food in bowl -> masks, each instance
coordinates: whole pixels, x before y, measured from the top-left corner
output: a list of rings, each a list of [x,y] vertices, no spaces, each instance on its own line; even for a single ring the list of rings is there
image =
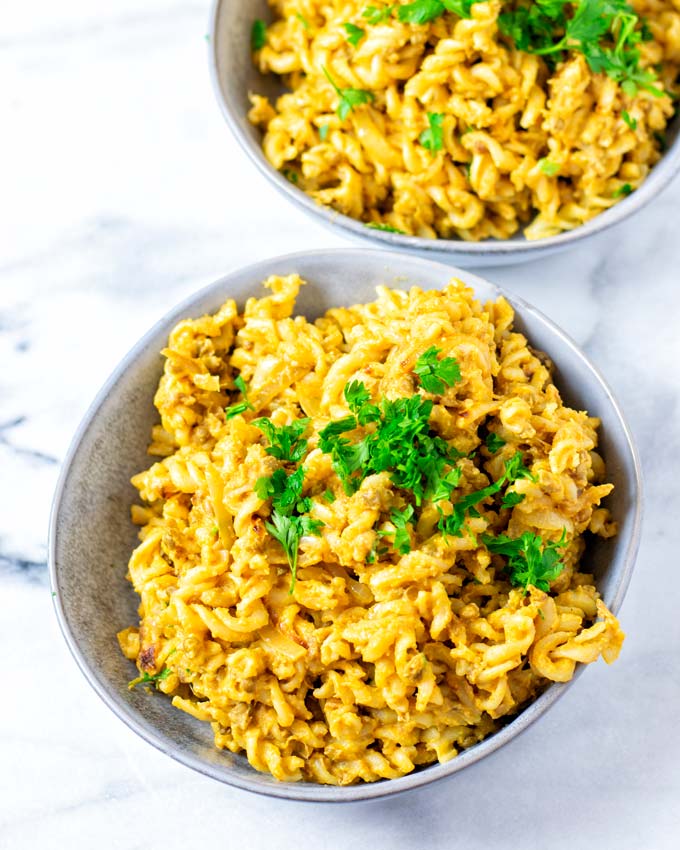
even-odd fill
[[[246,755],[252,766],[281,780],[345,785],[401,776],[423,765],[447,760],[492,733],[554,682],[569,681],[578,663],[616,659],[624,636],[581,562],[587,535],[613,536],[617,527],[601,502],[611,490],[597,446],[598,420],[564,405],[551,378],[551,362],[513,328],[513,308],[502,298],[482,306],[462,283],[454,281],[440,291],[380,289],[374,303],[333,309],[314,322],[292,315],[302,279],[294,275],[266,279],[271,295],[249,299],[242,314],[231,299],[215,314],[180,322],[170,335],[155,404],[161,416],[148,451],[159,460],[132,479],[143,501],[131,509],[142,540],[129,561],[129,577],[141,599],[139,623],[118,634],[123,653],[137,663],[140,675],[129,684],[154,684],[178,708],[212,725],[216,746]]]
[[[677,0],[602,0],[472,3],[468,0],[419,0],[387,4],[379,0],[270,0],[275,19],[268,25],[258,19],[253,26],[254,59],[261,72],[279,75],[289,90],[273,103],[259,93],[251,93],[250,120],[263,130],[263,151],[271,164],[316,201],[373,227],[421,237],[465,240],[506,239],[521,230],[529,241],[552,236],[582,225],[638,188],[663,153],[665,128],[674,111],[680,65],[680,6]]]

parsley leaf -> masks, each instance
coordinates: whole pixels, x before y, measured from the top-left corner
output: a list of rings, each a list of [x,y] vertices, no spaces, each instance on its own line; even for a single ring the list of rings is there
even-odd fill
[[[345,120],[353,109],[360,105],[366,104],[375,101],[375,96],[372,92],[360,89],[352,88],[339,88],[324,65],[322,71],[338,95],[340,99],[336,112],[338,116],[341,120]]]
[[[548,176],[551,177],[555,176],[560,170],[560,164],[553,162],[546,158],[538,159],[538,165],[541,171]]]
[[[166,667],[158,673],[151,675],[149,673],[145,672],[140,676],[134,679],[128,683],[128,689],[133,689],[136,685],[155,684],[168,678],[171,673],[171,669]]]
[[[228,407],[225,411],[227,419],[231,419],[238,414],[241,414],[247,410],[254,410],[253,406],[248,399],[248,393],[246,385],[241,375],[238,375],[234,380],[234,384],[243,396],[243,401],[239,402]]]
[[[392,5],[381,7],[370,5],[363,10],[362,17],[366,19],[370,24],[375,25],[385,22],[391,15],[395,7]]]
[[[485,444],[490,453],[494,454],[502,448],[506,443],[506,441],[494,432],[489,432],[485,440]]]
[[[336,497],[331,489],[327,488],[323,495],[324,500],[331,504],[335,502]]]
[[[514,491],[510,491],[505,493],[502,498],[501,505],[502,508],[511,508],[520,503],[524,500],[525,494],[518,493]]]
[[[406,235],[404,231],[385,223],[377,222],[368,222],[365,226],[372,229],[388,232],[401,234]]]
[[[310,421],[308,418],[297,420],[289,425],[277,426],[270,420],[266,418],[258,418],[251,423],[259,428],[269,440],[270,446],[266,448],[266,453],[282,461],[298,462],[304,455],[307,448],[307,440],[302,437]]]
[[[564,566],[557,551],[563,549],[566,544],[566,529],[564,529],[558,541],[544,543],[539,535],[527,531],[517,538],[511,538],[505,535],[491,536],[482,534],[482,541],[490,552],[508,557],[508,561],[505,569],[509,574],[510,581],[513,586],[528,588],[531,584],[540,590],[549,591],[550,585],[562,572]]]
[[[350,22],[341,24],[347,33],[346,39],[351,45],[356,47],[361,40],[365,35],[365,30]]]
[[[419,377],[421,386],[428,392],[437,395],[443,394],[447,388],[461,380],[461,374],[459,365],[456,359],[451,357],[446,357],[439,361],[437,355],[442,351],[433,345],[418,358],[413,371]]]
[[[440,113],[427,113],[429,127],[420,134],[419,138],[420,144],[433,154],[442,149],[443,145],[443,123],[444,115]]]
[[[616,198],[629,195],[633,190],[631,184],[625,183],[616,189],[612,194],[612,198]]]
[[[413,506],[409,504],[404,510],[394,509],[391,511],[390,518],[395,527],[393,545],[395,550],[401,554],[407,554],[411,549],[411,541],[407,526],[413,518],[414,514],[414,510]]]
[[[321,141],[325,143],[330,129],[328,124],[323,124],[319,129],[319,136]]]
[[[479,0],[415,0],[415,2],[400,6],[397,13],[398,19],[403,23],[409,23],[419,25],[427,23],[442,15],[446,11],[452,12],[462,18],[471,18],[471,6]]]
[[[295,17],[299,20],[305,30],[309,30],[310,26],[308,21],[302,14],[298,12],[299,13],[295,13]]]
[[[251,31],[251,45],[253,52],[260,50],[266,43],[266,35],[267,27],[264,21],[260,19],[256,19],[253,23]]]
[[[621,115],[622,118],[629,128],[634,131],[637,129],[637,119],[631,116],[626,110],[622,110]]]

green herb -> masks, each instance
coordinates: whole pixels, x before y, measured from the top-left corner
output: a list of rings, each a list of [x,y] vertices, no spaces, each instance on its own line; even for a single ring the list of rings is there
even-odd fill
[[[442,352],[433,345],[417,359],[413,372],[419,377],[421,386],[428,392],[437,395],[443,394],[445,390],[461,380],[461,374],[459,365],[456,359],[451,357],[446,357],[439,360],[437,355]]]
[[[356,47],[361,39],[365,36],[365,31],[361,28],[352,23],[343,23],[342,25],[347,34],[346,39],[352,45]]]
[[[324,500],[331,504],[335,502],[336,498],[334,494],[331,489],[326,489],[326,490],[323,495]]]
[[[252,25],[251,34],[251,47],[254,52],[259,51],[266,43],[266,35],[267,27],[264,21],[260,19],[256,19]]]
[[[137,685],[155,684],[168,678],[171,673],[171,669],[166,667],[158,673],[151,675],[145,672],[140,676],[134,679],[128,683],[128,688],[132,689]]]
[[[393,5],[381,7],[371,6],[366,7],[362,13],[362,17],[366,19],[370,24],[375,25],[385,22],[391,15],[395,7]]]
[[[511,508],[520,503],[525,499],[525,495],[514,491],[510,491],[505,493],[502,498],[501,505],[502,508]]]
[[[401,554],[407,554],[411,549],[411,542],[409,533],[407,527],[413,518],[414,514],[414,510],[413,506],[409,504],[404,510],[392,509],[390,516],[391,521],[395,527],[393,546],[395,550]]]
[[[631,116],[626,110],[622,110],[621,115],[622,118],[629,128],[633,131],[637,129],[637,123],[638,125],[637,119]]]
[[[452,12],[463,18],[471,18],[471,7],[476,0],[415,0],[415,2],[400,6],[397,13],[398,19],[403,23],[421,25],[429,22],[442,15],[446,11]]]
[[[485,444],[490,453],[494,454],[500,450],[507,442],[497,434],[493,432],[489,432],[485,440]]]
[[[441,515],[438,524],[438,528],[445,537],[449,535],[457,537],[462,535],[463,527],[468,516],[476,517],[480,515],[477,506],[486,499],[498,493],[502,488],[504,484],[510,484],[522,478],[526,478],[536,481],[535,475],[524,465],[522,453],[518,451],[505,463],[505,471],[497,481],[486,487],[468,494],[453,504],[453,512],[447,516]]]
[[[279,542],[283,549],[289,564],[292,576],[289,593],[293,593],[296,581],[300,539],[306,535],[319,535],[324,523],[305,514],[311,509],[311,498],[302,496],[304,468],[299,466],[295,472],[288,474],[282,469],[277,469],[270,478],[260,477],[255,484],[255,491],[260,499],[272,499],[272,510],[270,521],[265,521],[265,526],[271,536]]]
[[[267,418],[258,418],[251,423],[259,428],[269,440],[270,446],[266,448],[266,453],[282,461],[298,462],[304,455],[307,448],[307,440],[302,436],[306,430],[310,420],[306,418],[295,421],[289,425],[277,426]]]
[[[557,163],[555,163],[546,158],[542,158],[537,163],[539,166],[541,171],[548,176],[551,177],[555,176],[560,170],[560,165]]]
[[[54,590],[51,594],[52,598],[56,598],[57,594]]]
[[[210,530],[210,531],[216,538],[219,534],[219,528],[217,525],[213,525]]]
[[[242,414],[247,410],[254,410],[253,406],[249,401],[247,387],[241,375],[238,375],[234,380],[234,384],[243,396],[243,401],[237,403],[225,409],[226,419],[230,419],[238,414]]]
[[[376,405],[368,401],[370,397],[363,383],[355,381],[345,387],[345,396],[354,414],[330,423],[319,433],[319,446],[323,452],[331,455],[333,467],[348,495],[355,491],[367,475],[388,470],[395,486],[412,492],[417,505],[443,491],[448,494],[455,485],[454,478],[446,468],[460,458],[461,454],[444,440],[430,432],[429,419],[434,403],[417,394],[409,398],[383,399]],[[374,423],[375,427],[356,442],[343,436],[368,423]]]
[[[429,127],[420,134],[419,138],[420,144],[433,154],[442,149],[443,145],[443,123],[444,115],[440,113],[427,113]]]
[[[513,586],[527,589],[530,585],[547,592],[550,588],[550,583],[558,577],[564,568],[557,550],[563,549],[566,544],[566,529],[563,529],[561,537],[557,542],[544,542],[540,536],[531,532],[524,532],[519,538],[511,538],[505,535],[491,536],[482,534],[482,540],[490,552],[509,558],[505,569],[509,574],[510,581]]]
[[[629,195],[633,191],[633,187],[629,183],[625,183],[619,187],[612,193],[612,197],[616,198]]]
[[[294,170],[283,168],[282,173],[287,180],[293,184],[297,184],[299,178],[297,173]]]
[[[300,21],[303,26],[305,30],[309,30],[310,26],[309,23],[305,17],[300,13],[295,13],[295,17]]]
[[[339,88],[324,65],[322,71],[338,95],[340,99],[337,109],[337,114],[341,120],[345,120],[352,110],[360,105],[366,104],[374,101],[375,97],[372,92],[360,89],[352,88]]]
[[[500,15],[498,21],[500,32],[511,39],[519,50],[545,56],[550,60],[561,61],[566,51],[573,50],[583,54],[591,70],[597,73],[603,72],[619,83],[626,94],[633,97],[640,88],[660,97],[664,92],[654,84],[659,81],[653,71],[641,67],[638,46],[644,35],[640,19],[626,0],[537,0],[537,2],[519,6]]]
[[[323,124],[319,129],[319,135],[321,142],[325,142],[328,135],[330,129],[328,124]]]
[[[399,234],[406,235],[405,232],[391,225],[385,223],[377,222],[368,222],[365,226],[371,229],[387,232],[397,233]]]

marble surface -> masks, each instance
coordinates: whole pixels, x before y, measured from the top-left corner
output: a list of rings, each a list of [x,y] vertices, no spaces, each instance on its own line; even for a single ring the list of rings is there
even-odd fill
[[[224,787],[176,764],[141,741],[110,713],[82,678],[66,649],[53,614],[45,566],[48,511],[61,460],[86,406],[119,359],[152,322],[191,291],[243,263],[292,250],[344,244],[280,200],[237,150],[213,100],[205,59],[208,0],[39,1],[3,5],[0,41],[0,190],[0,640],[6,696],[0,702],[0,848],[150,848],[222,847],[404,850],[408,848],[454,848],[672,850],[680,834],[680,629],[675,531],[680,508],[678,486],[680,247],[677,236],[680,181],[630,222],[573,253],[526,266],[490,271],[487,276],[541,307],[581,343],[612,384],[638,437],[647,483],[646,519],[638,566],[620,616],[629,639],[616,665],[596,664],[542,721],[498,754],[447,781],[397,799],[343,807],[277,802]]]

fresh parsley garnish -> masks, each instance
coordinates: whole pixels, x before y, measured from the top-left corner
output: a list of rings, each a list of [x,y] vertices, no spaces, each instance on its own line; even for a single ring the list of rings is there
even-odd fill
[[[329,488],[324,491],[323,497],[325,501],[331,504],[335,502],[336,497],[332,491]]]
[[[299,13],[295,13],[295,17],[300,21],[302,25],[305,30],[309,30],[310,26],[308,21],[307,20],[302,14],[298,12]]]
[[[617,198],[629,195],[633,191],[633,187],[629,183],[625,183],[616,189],[612,194],[612,198]]]
[[[505,493],[502,498],[501,505],[502,508],[511,508],[520,503],[524,500],[525,494],[518,493],[514,491],[510,491]]]
[[[128,688],[131,689],[138,685],[155,684],[168,678],[171,673],[171,669],[166,667],[158,673],[151,675],[149,673],[145,672],[140,676],[134,679],[128,683]]]
[[[407,554],[411,549],[411,544],[410,535],[407,527],[413,519],[414,514],[414,510],[413,506],[409,504],[405,509],[401,510],[397,509],[393,509],[390,514],[390,519],[395,527],[393,546],[396,551],[401,554]]]
[[[485,440],[485,444],[490,453],[494,454],[502,448],[507,442],[497,434],[493,432],[489,432]]]
[[[365,35],[365,30],[352,23],[347,22],[342,24],[347,34],[346,39],[351,45],[356,47],[361,40]]]
[[[298,184],[299,177],[297,173],[291,169],[284,168],[282,171],[283,176],[290,182],[296,185]]]
[[[392,5],[381,7],[370,5],[363,10],[362,17],[366,19],[370,24],[374,25],[385,22],[391,15],[395,7]]]
[[[372,92],[355,88],[340,88],[333,79],[325,66],[323,66],[322,71],[340,99],[336,111],[338,116],[341,120],[345,120],[353,109],[360,105],[366,104],[375,101],[375,96]]]
[[[269,440],[270,444],[266,449],[266,453],[282,461],[297,462],[303,457],[307,449],[307,440],[302,437],[306,430],[310,420],[305,418],[295,421],[289,425],[277,426],[270,420],[266,418],[253,419],[252,424],[259,428]]]
[[[513,586],[527,589],[530,585],[546,592],[550,590],[550,583],[558,577],[564,568],[558,550],[563,549],[566,544],[566,529],[563,530],[560,540],[553,542],[544,542],[540,536],[528,531],[516,538],[500,535],[496,536],[482,535],[482,541],[490,552],[508,557],[505,569]]]
[[[537,163],[541,171],[548,176],[551,177],[555,176],[560,170],[560,164],[553,162],[546,158],[542,158]]]
[[[319,136],[321,141],[325,143],[330,129],[328,124],[323,124],[319,129]]]
[[[241,375],[238,375],[234,380],[234,384],[243,396],[243,400],[228,407],[225,411],[227,419],[231,419],[238,414],[242,414],[247,410],[254,410],[253,406],[249,401],[247,387]]]
[[[463,18],[469,18],[471,14],[471,7],[476,0],[415,0],[415,2],[400,6],[397,13],[398,19],[403,23],[421,25],[429,22],[442,15],[446,11],[452,12]]]
[[[266,35],[267,27],[264,21],[260,19],[256,19],[252,25],[251,34],[251,45],[253,52],[259,51],[266,43]]]
[[[444,115],[440,113],[427,113],[429,127],[422,132],[419,137],[420,144],[433,154],[442,149],[443,145],[443,123]]]
[[[406,236],[405,232],[391,225],[385,223],[377,222],[368,222],[365,226],[369,228],[381,231],[401,234]]]
[[[291,475],[282,469],[276,470],[271,477],[260,477],[255,484],[255,491],[259,498],[272,500],[272,509],[270,520],[265,522],[266,529],[282,546],[291,570],[292,577],[289,593],[293,593],[296,581],[300,539],[306,535],[319,535],[323,525],[321,521],[312,519],[307,513],[311,507],[311,499],[302,497],[304,474],[304,467],[298,467]]]
[[[638,123],[636,118],[632,117],[626,110],[622,110],[621,116],[624,121],[631,130],[636,131]]]
[[[433,346],[423,353],[417,360],[413,371],[418,375],[421,385],[426,391],[438,396],[444,393],[447,387],[451,387],[462,379],[459,365],[456,359],[452,357],[445,357],[439,360],[438,356],[442,351]]]

